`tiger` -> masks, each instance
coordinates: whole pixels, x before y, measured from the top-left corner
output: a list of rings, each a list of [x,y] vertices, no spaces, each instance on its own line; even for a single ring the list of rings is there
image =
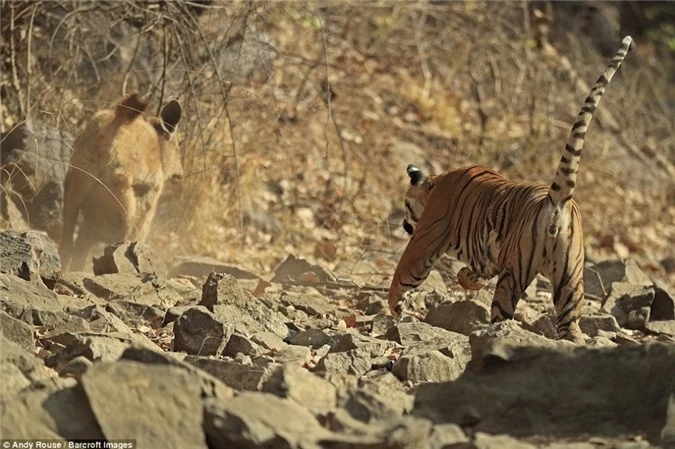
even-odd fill
[[[400,318],[402,294],[423,283],[440,257],[446,254],[466,264],[458,273],[458,282],[464,289],[479,290],[492,278],[498,277],[490,309],[491,323],[513,318],[517,303],[538,272],[551,282],[557,337],[579,343],[584,341],[578,322],[583,308],[584,289],[583,280],[584,254],[582,223],[579,207],[572,197],[576,185],[577,173],[587,130],[608,84],[634,44],[631,36],[625,36],[616,54],[591,89],[582,106],[567,138],[563,153],[552,183],[520,183],[509,181],[494,170],[481,166],[469,166],[429,176],[412,163],[406,169],[410,184],[405,196],[405,217],[401,226],[411,237],[396,267],[388,293],[388,305],[393,318]]]

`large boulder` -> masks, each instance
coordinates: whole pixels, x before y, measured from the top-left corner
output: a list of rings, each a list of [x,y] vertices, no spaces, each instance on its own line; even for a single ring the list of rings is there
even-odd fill
[[[0,398],[0,435],[6,439],[67,439],[71,440],[86,439],[92,440],[105,438],[89,405],[87,397],[80,385],[70,385],[65,387],[61,386],[50,386],[49,388],[29,389],[8,398]]]
[[[11,198],[16,204],[25,221],[31,228],[46,231],[53,240],[60,240],[63,221],[62,214],[64,191],[64,183],[72,150],[73,138],[68,132],[56,130],[38,119],[29,119],[0,137],[1,146],[0,157],[0,205],[1,219],[8,220],[7,200]]]
[[[285,324],[285,317],[262,301],[254,296],[240,284],[236,278],[231,275],[220,273],[211,273],[203,286],[201,300],[199,304],[212,312],[219,321],[233,327],[235,331],[244,336],[249,336],[261,332],[270,332],[282,338],[287,338],[289,331]]]
[[[483,344],[482,360],[477,369],[466,372],[454,382],[420,385],[417,390],[413,414],[431,419],[437,423],[453,423],[472,426],[472,430],[498,434],[502,433],[518,436],[548,435],[569,438],[592,434],[610,436],[633,434],[645,434],[656,439],[664,422],[668,398],[675,386],[672,381],[675,370],[675,345],[653,343],[640,346],[622,346],[594,349],[564,345],[556,347],[511,346],[509,350],[484,351],[490,346],[497,350],[497,345]]]
[[[245,392],[228,401],[209,399],[205,400],[204,419],[204,429],[210,447],[255,448],[296,448],[317,449],[321,447],[318,443],[321,439],[329,437],[331,432],[322,427],[314,416],[305,408],[294,401],[266,393]]]
[[[135,439],[139,447],[207,448],[202,426],[203,417],[200,386],[184,369],[169,365],[150,365],[132,361],[124,360],[113,363],[98,363],[91,367],[82,377],[82,386],[86,394],[89,404],[105,438],[110,439]]]
[[[167,277],[167,268],[165,264],[151,247],[143,243],[135,241],[124,241],[105,247],[103,255],[97,258],[93,258],[93,271],[95,275],[120,273],[131,274],[149,274],[159,279],[163,279]]]
[[[55,243],[43,233],[35,231],[19,232],[11,230],[0,232],[0,272],[17,276],[27,281],[42,281],[48,288],[53,289],[59,277],[61,270],[61,261]]]

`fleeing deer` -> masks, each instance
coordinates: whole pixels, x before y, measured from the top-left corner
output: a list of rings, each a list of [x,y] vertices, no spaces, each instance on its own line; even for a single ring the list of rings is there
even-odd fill
[[[75,141],[71,164],[65,182],[63,217],[64,221],[60,252],[64,269],[79,270],[83,268],[92,246],[98,243],[112,243],[126,239],[143,241],[146,237],[155,214],[159,198],[167,179],[178,180],[182,175],[180,156],[174,133],[181,116],[181,107],[177,101],[172,100],[162,108],[159,118],[146,118],[142,115],[148,104],[137,94],[131,94],[120,101],[113,110],[103,110],[95,114],[85,129]],[[76,224],[80,211],[82,219],[73,245]]]

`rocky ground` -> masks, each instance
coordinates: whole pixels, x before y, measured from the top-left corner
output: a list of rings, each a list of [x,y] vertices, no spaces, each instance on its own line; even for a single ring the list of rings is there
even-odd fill
[[[168,268],[149,247],[129,241],[109,248],[93,263],[93,273],[62,273],[54,243],[42,233],[6,231],[0,234],[0,370],[1,438],[136,439],[139,448],[169,447],[184,448],[523,448],[570,449],[675,447],[675,306],[673,296],[649,279],[633,262],[610,261],[586,268],[587,304],[581,326],[588,338],[585,347],[551,339],[550,298],[544,281],[537,281],[520,305],[517,320],[488,325],[490,286],[473,297],[450,292],[435,273],[425,287],[408,295],[409,314],[398,323],[385,313],[384,285],[371,286],[340,278],[323,268],[291,255],[267,277],[211,259],[185,259]]]

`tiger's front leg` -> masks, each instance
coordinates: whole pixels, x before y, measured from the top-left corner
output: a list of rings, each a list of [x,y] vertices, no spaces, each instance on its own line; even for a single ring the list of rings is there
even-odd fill
[[[431,270],[440,257],[445,252],[442,242],[435,242],[428,243],[424,241],[420,242],[416,240],[417,234],[415,234],[406,247],[396,268],[388,293],[388,303],[390,311],[393,317],[397,319],[401,316],[401,301],[404,293],[421,285],[427,278]]]

